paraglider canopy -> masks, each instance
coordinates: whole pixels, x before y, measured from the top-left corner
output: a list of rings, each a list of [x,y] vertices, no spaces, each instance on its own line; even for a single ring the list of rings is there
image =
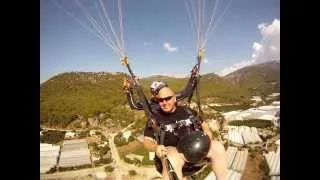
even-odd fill
[[[207,135],[200,131],[196,131],[194,132],[189,134],[185,136],[184,136],[179,140],[177,148],[178,152],[182,153],[189,162],[193,163],[197,163],[205,159],[209,151],[211,142],[209,137]]]
[[[94,35],[99,39],[106,45],[118,56],[121,61],[127,58],[127,54],[126,50],[124,21],[122,0],[109,1],[103,0],[54,0],[50,0],[53,4],[64,12],[77,22],[80,25]]]

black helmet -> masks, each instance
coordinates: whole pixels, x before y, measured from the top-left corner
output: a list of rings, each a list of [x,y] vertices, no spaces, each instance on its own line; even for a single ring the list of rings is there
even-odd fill
[[[178,152],[183,153],[185,157],[188,161],[192,163],[196,163],[204,159],[208,153],[210,148],[210,143],[211,143],[210,139],[207,135],[200,131],[196,131],[188,135],[184,136],[179,140],[177,148]]]

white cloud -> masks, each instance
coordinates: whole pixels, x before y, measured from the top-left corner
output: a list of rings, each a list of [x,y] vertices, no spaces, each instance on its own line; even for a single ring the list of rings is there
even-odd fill
[[[276,19],[271,23],[273,24],[268,25],[265,23],[259,24],[258,27],[262,36],[260,43],[254,42],[253,48],[254,50],[253,54],[255,54],[256,55],[252,58],[258,62],[268,61],[273,60],[280,60],[280,20]],[[256,48],[255,44],[258,44],[262,47]]]
[[[280,61],[280,20],[276,19],[274,19],[272,23],[273,24],[267,25],[266,23],[262,23],[257,26],[260,31],[261,37],[262,35],[260,42],[254,42],[252,46],[253,50],[253,52],[251,56],[251,60],[243,61],[237,63],[232,65],[232,66],[224,69],[219,73],[218,74],[222,76],[223,76],[243,67],[251,65],[255,63],[260,63],[262,62],[275,60]]]
[[[233,64],[231,67],[225,68],[219,73],[217,73],[218,75],[223,76],[224,76],[236,70],[243,68],[243,67],[251,65],[255,63],[255,60],[251,60],[247,61],[243,61]]]
[[[177,47],[173,47],[169,42],[164,42],[163,47],[169,52],[174,52],[178,50],[178,48]]]
[[[256,42],[255,41],[252,47],[254,50],[253,54],[251,56],[252,59],[256,59],[258,57],[263,53],[264,49],[262,45]]]

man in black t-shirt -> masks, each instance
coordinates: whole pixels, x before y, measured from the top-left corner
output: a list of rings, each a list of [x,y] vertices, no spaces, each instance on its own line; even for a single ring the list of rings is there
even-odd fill
[[[186,178],[182,171],[184,165],[188,163],[188,161],[184,154],[178,152],[177,147],[179,139],[191,131],[201,131],[208,135],[211,141],[210,145],[209,150],[206,157],[211,160],[211,166],[218,180],[222,180],[226,179],[227,170],[227,166],[226,153],[224,147],[220,142],[212,140],[212,135],[207,124],[198,120],[194,114],[189,111],[186,107],[180,106],[176,106],[176,99],[175,94],[169,87],[164,87],[159,90],[158,97],[158,101],[161,109],[157,113],[153,114],[153,118],[155,121],[161,128],[165,135],[162,144],[157,144],[155,133],[155,129],[149,126],[149,122],[145,127],[144,134],[144,145],[149,151],[156,152],[156,156],[161,160],[162,166],[162,172],[164,179],[168,179],[168,173],[165,165],[162,159],[166,155],[171,163],[179,179]]]
[[[175,94],[177,101],[183,100],[184,99],[188,97],[191,98],[195,89],[197,79],[197,75],[199,72],[199,66],[196,64],[193,68],[191,72],[191,75],[185,87],[180,92]],[[139,110],[143,110],[144,108],[142,104],[134,98],[133,88],[132,86],[132,82],[129,80],[125,78],[123,82],[123,87],[125,90],[126,95],[131,109]],[[160,81],[153,81],[150,87],[150,90],[152,97],[149,101],[150,106],[153,112],[159,111],[160,107],[157,101],[157,96],[159,89],[163,88],[168,86],[167,83]]]

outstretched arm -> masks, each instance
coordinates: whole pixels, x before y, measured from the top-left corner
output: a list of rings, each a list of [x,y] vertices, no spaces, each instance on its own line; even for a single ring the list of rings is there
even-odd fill
[[[127,98],[129,104],[131,109],[136,110],[144,110],[143,105],[134,98],[133,88],[131,86],[129,81],[125,79],[123,85]],[[152,112],[154,112],[158,110],[159,108],[159,104],[157,102],[150,100],[148,102],[151,108]]]
[[[143,110],[143,107],[141,103],[137,102],[135,102],[135,100],[133,96],[133,93],[132,89],[126,89],[126,94],[128,102],[131,108],[132,109],[139,110]]]
[[[198,65],[196,64],[193,68],[191,72],[191,76],[188,81],[186,85],[183,90],[181,90],[178,94],[177,92],[176,97],[178,101],[184,99],[184,98],[192,96],[193,93],[196,85],[197,75],[199,71]]]
[[[146,149],[151,152],[156,152],[156,155],[160,158],[164,155],[166,154],[166,149],[163,145],[159,145],[155,137],[156,134],[155,133],[157,127],[156,126],[155,121],[152,121],[152,119],[149,119],[149,120],[145,126],[144,133],[144,135],[143,144]]]
[[[143,107],[141,103],[135,101],[133,93],[133,89],[132,89],[130,81],[126,78],[124,78],[123,83],[123,87],[125,90],[125,91],[129,105],[130,105],[131,109],[142,110],[143,110]]]

